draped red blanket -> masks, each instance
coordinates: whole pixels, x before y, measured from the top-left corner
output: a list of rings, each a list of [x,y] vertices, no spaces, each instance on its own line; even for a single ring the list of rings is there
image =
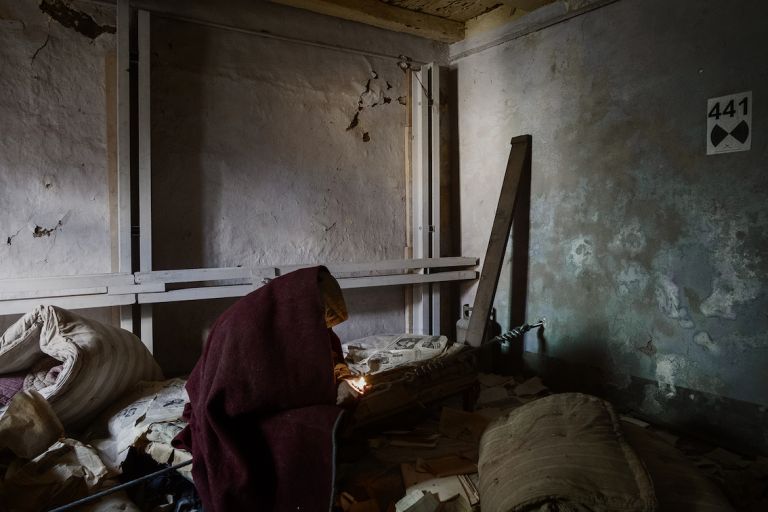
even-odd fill
[[[187,383],[190,400],[185,413],[190,424],[174,439],[174,445],[192,451],[194,482],[207,512],[242,511],[327,511],[331,507],[334,473],[334,430],[342,411],[336,404],[333,352],[341,353],[339,340],[326,324],[326,309],[318,281],[322,277],[333,279],[322,266],[293,272],[277,278],[234,304],[214,324],[203,352]]]

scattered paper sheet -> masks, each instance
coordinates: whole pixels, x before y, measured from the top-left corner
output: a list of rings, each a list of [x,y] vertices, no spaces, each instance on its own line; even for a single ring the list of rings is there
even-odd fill
[[[478,406],[500,402],[505,401],[510,398],[510,394],[506,388],[502,386],[497,386],[493,387],[487,388],[481,390],[476,401]]]
[[[444,407],[441,413],[439,428],[440,433],[450,438],[468,441],[478,442],[489,423],[488,419],[481,415],[476,413],[471,413],[452,408]]]
[[[437,496],[429,492],[425,492],[421,490],[414,490],[405,494],[407,495],[404,497],[395,504],[395,508],[396,512],[435,512],[440,506],[440,502]]]
[[[109,471],[93,448],[73,439],[64,438],[50,446],[47,451],[30,461],[17,460],[7,469],[6,478],[0,485],[0,501],[11,510],[23,512],[45,510],[68,503],[92,493],[108,475]]]
[[[544,391],[547,391],[548,389],[542,382],[540,377],[536,376],[531,378],[520,384],[515,387],[514,391],[516,395],[521,396],[527,396],[536,395]]]
[[[465,475],[454,475],[449,477],[435,478],[426,480],[407,488],[406,493],[409,495],[415,491],[422,491],[435,494],[441,502],[452,500],[457,496],[462,496],[472,505],[479,503],[479,493],[469,477]]]
[[[140,438],[149,432],[154,441],[160,440],[169,441],[184,426],[177,424],[183,413],[184,405],[188,400],[185,388],[185,381],[181,379],[173,379],[166,381],[140,383],[134,391],[122,403],[119,409],[109,411],[106,415],[107,437],[90,442],[98,449],[109,468],[118,468],[124,460],[130,447],[135,445]]]

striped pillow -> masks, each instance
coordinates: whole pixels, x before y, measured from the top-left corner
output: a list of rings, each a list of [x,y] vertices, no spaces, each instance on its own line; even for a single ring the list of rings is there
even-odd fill
[[[137,337],[125,330],[82,317],[70,311],[53,306],[40,306],[23,317],[17,323],[40,325],[38,336],[28,336],[25,331],[11,327],[2,338],[5,342],[0,348],[0,371],[18,366],[18,353],[32,353],[34,347],[38,353],[50,356],[62,363],[62,369],[54,383],[36,390],[47,399],[65,427],[72,432],[82,429],[102,410],[135,384],[143,380],[163,380],[162,372],[150,353]],[[15,340],[7,335],[20,332],[25,337]],[[25,352],[19,349],[19,345],[26,345]]]

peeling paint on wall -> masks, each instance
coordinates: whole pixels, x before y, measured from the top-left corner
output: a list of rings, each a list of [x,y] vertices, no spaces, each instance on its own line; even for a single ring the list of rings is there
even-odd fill
[[[656,379],[658,382],[660,392],[668,398],[674,397],[677,391],[675,385],[676,381],[687,369],[688,361],[679,356],[668,354],[657,357],[656,363]]]
[[[389,104],[392,102],[392,97],[385,92],[390,90],[394,87],[390,81],[381,79],[377,71],[371,69],[370,76],[365,83],[364,88],[357,100],[356,110],[345,131],[350,131],[359,125],[360,121],[360,117],[366,109],[370,109]],[[370,141],[369,131],[364,131],[362,135],[362,139],[365,143]]]
[[[761,283],[758,273],[762,261],[761,252],[756,248],[752,249],[745,245],[745,240],[752,224],[745,218],[730,219],[724,218],[725,214],[720,210],[707,219],[713,251],[714,266],[716,270],[711,286],[712,292],[701,304],[700,309],[705,316],[736,319],[735,306],[748,302],[756,298],[761,291]]]
[[[650,277],[648,273],[643,266],[636,262],[630,261],[621,268],[616,276],[617,288],[617,293],[622,296],[632,295],[637,296],[644,294],[646,291]]]
[[[98,24],[91,15],[72,8],[61,0],[42,0],[39,6],[40,10],[65,27],[70,28],[92,40],[105,33],[110,34],[115,34],[116,30],[115,26],[105,25]]]
[[[682,306],[680,298],[680,289],[671,278],[665,275],[662,275],[657,277],[656,293],[656,299],[660,310],[667,316],[672,319],[678,320],[681,327],[685,328],[689,328],[693,327],[688,310]]]
[[[33,238],[49,237],[54,234],[62,228],[65,222],[69,215],[69,213],[58,220],[52,227],[46,228],[36,224],[32,230],[32,234]]]
[[[578,275],[587,270],[595,270],[596,266],[596,260],[594,252],[594,242],[590,236],[581,236],[571,241],[567,260],[571,267],[572,271]]]
[[[645,345],[638,347],[637,350],[645,355],[650,358],[652,358],[656,355],[657,351],[656,347],[653,342],[653,338],[649,338]]]
[[[715,355],[719,355],[720,351],[719,347],[715,343],[707,332],[703,331],[696,333],[693,337],[693,342],[707,350]]]
[[[45,11],[55,3],[36,0],[0,0],[0,118],[3,124],[3,135],[0,139],[0,232],[5,243],[0,245],[0,279],[111,272],[108,183],[108,164],[106,130],[108,124],[105,58],[114,51],[114,36],[106,30],[94,40],[58,23]],[[66,5],[97,20],[114,19],[114,7],[74,1]],[[112,317],[108,309],[87,311],[87,315],[109,322]],[[16,318],[0,316],[0,333]]]

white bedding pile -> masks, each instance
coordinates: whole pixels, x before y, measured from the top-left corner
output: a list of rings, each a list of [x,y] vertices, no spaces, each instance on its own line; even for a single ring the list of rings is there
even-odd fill
[[[140,340],[128,331],[82,317],[70,311],[53,306],[39,306],[12,325],[0,338],[0,375],[27,371],[23,389],[37,391],[48,401],[67,431],[78,431],[87,425],[105,408],[138,382],[145,380],[163,380],[162,372],[153,357]],[[1,417],[8,407],[1,407]]]
[[[378,373],[398,367],[452,354],[461,350],[462,346],[457,344],[449,344],[447,337],[415,334],[398,334],[394,335],[375,335],[349,342],[342,345],[346,363],[355,374],[365,375]]]

